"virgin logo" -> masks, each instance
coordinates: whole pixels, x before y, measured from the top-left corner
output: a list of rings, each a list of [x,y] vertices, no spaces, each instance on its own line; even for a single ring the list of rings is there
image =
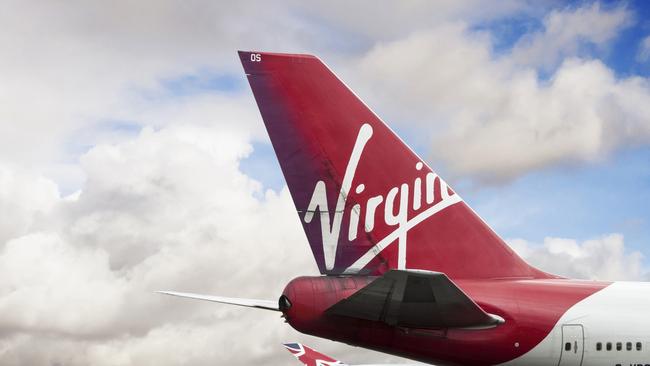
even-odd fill
[[[353,242],[357,237],[360,226],[367,232],[372,232],[375,227],[376,214],[383,210],[383,222],[389,226],[395,226],[395,230],[380,240],[364,255],[345,271],[353,273],[361,269],[382,250],[393,242],[398,241],[398,269],[406,269],[406,250],[408,230],[444,208],[461,201],[460,197],[449,190],[446,183],[434,173],[429,171],[422,177],[423,162],[417,162],[414,167],[416,176],[412,182],[407,182],[392,188],[384,195],[373,196],[364,203],[365,213],[364,218],[360,217],[362,204],[356,204],[346,213],[346,202],[352,187],[356,171],[365,147],[373,135],[373,128],[367,123],[361,126],[351,155],[348,162],[333,213],[329,209],[325,181],[319,180],[316,184],[304,218],[305,223],[310,224],[317,212],[320,219],[325,266],[327,270],[333,270],[344,215],[349,215],[348,240]],[[358,195],[366,189],[365,183],[357,183],[355,191]],[[409,219],[409,204],[417,215]],[[440,191],[436,203],[436,190]]]

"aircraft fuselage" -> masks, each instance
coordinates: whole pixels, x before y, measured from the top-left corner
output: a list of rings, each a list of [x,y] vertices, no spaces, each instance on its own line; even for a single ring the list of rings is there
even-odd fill
[[[487,312],[502,317],[506,323],[484,329],[416,329],[389,325],[384,322],[350,318],[327,314],[326,310],[371,282],[373,277],[324,277],[300,277],[290,282],[283,293],[292,303],[285,315],[290,325],[301,332],[420,361],[437,364],[491,365],[496,364],[521,365],[601,365],[605,366],[650,364],[650,287],[650,283],[603,282],[557,279],[542,279],[458,280],[454,281],[462,290]]]

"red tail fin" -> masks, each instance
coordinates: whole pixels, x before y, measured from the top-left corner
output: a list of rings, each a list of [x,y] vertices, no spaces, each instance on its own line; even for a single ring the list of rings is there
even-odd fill
[[[320,271],[329,274],[353,273],[380,274],[389,269],[419,269],[443,272],[452,278],[540,277],[545,275],[526,264],[409,148],[342,82],[316,57],[308,55],[238,52]]]

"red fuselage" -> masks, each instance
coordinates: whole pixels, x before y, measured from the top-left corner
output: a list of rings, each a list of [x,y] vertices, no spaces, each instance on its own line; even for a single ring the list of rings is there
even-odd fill
[[[488,313],[498,315],[505,319],[505,324],[486,329],[413,329],[389,326],[385,323],[325,314],[328,308],[370,283],[374,277],[300,277],[293,280],[287,285],[283,293],[291,302],[291,307],[284,312],[290,325],[301,332],[420,361],[431,363],[458,364],[498,364],[512,360],[528,352],[545,338],[563,314],[573,305],[605,287],[610,283],[557,279],[534,280],[522,279],[482,280],[454,280],[458,286]]]

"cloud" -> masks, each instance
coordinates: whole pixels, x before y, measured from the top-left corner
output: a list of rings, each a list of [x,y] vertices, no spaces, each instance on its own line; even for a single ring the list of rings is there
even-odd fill
[[[0,358],[3,364],[132,365],[145,363],[206,365],[227,362],[233,365],[248,365],[252,362],[278,363],[291,362],[290,355],[282,353],[281,342],[296,339],[298,335],[274,313],[236,308],[163,296],[152,292],[166,289],[267,299],[277,299],[287,281],[299,275],[315,275],[317,271],[287,190],[260,192],[261,185],[239,171],[239,162],[251,153],[250,137],[234,127],[177,124],[158,130],[146,128],[133,138],[119,143],[97,145],[81,158],[81,166],[87,178],[82,190],[69,198],[58,197],[34,202],[28,212],[41,219],[30,221],[23,230],[3,233],[10,238],[0,246]],[[0,192],[16,190],[18,186],[51,188],[54,184],[37,177],[24,177],[19,180],[1,180]],[[384,355],[367,353],[368,358],[385,359]],[[23,196],[14,195],[4,199],[19,202]],[[337,346],[333,353],[346,353],[345,347]],[[327,344],[322,341],[310,341],[317,346]]]
[[[3,107],[0,111],[0,160],[27,165],[60,181],[70,180],[70,185],[78,184],[81,178],[73,166],[77,157],[104,136],[92,136],[110,121],[134,123],[140,127],[145,125],[134,112],[143,107],[164,107],[168,100],[152,99],[142,100],[140,92],[160,88],[161,81],[206,73],[214,75],[235,75],[245,82],[235,51],[239,49],[256,49],[283,52],[312,52],[345,65],[349,56],[364,52],[378,39],[394,39],[443,19],[469,17],[476,20],[491,19],[520,11],[528,5],[510,1],[501,2],[487,10],[477,6],[476,1],[457,1],[406,3],[383,2],[381,11],[370,17],[362,16],[367,8],[378,7],[376,2],[308,3],[289,0],[272,6],[253,1],[223,2],[198,1],[190,4],[166,0],[133,2],[121,0],[108,3],[69,2],[64,4],[37,3],[11,0],[7,5],[8,11],[0,14],[3,31],[0,39],[0,97]],[[73,149],[61,147],[73,144],[80,131],[87,137],[86,145]]]
[[[408,36],[410,33],[429,29],[432,25],[456,21],[464,21],[478,23],[515,15],[534,13],[540,10],[534,2],[513,1],[509,0],[492,3],[489,7],[481,6],[483,2],[471,0],[429,2],[425,0],[418,0],[407,2],[379,1],[367,0],[351,2],[338,0],[333,2],[296,2],[292,4],[318,19],[324,19],[328,25],[365,40],[367,44],[390,41]],[[381,7],[381,11],[373,12],[371,16],[367,16],[368,9]],[[345,49],[345,45],[339,44],[339,48]],[[405,23],[404,19],[410,20]]]
[[[631,102],[607,102],[613,107],[604,112],[597,111],[600,98],[585,98],[585,113],[597,113],[596,119],[587,114],[576,117],[593,121],[585,141],[574,141],[579,132],[558,142],[554,138],[563,130],[586,132],[572,127],[574,116],[560,108],[555,115],[538,106],[563,101],[537,75],[538,62],[565,65],[564,58],[581,54],[581,44],[604,46],[631,22],[632,14],[624,7],[606,7],[598,3],[552,11],[544,18],[542,30],[523,36],[508,56],[493,55],[489,33],[471,30],[473,24],[524,14],[546,13],[546,9],[533,4],[507,1],[486,9],[473,1],[425,3],[385,3],[374,17],[361,17],[362,10],[375,5],[369,2],[332,5],[287,1],[285,6],[264,7],[248,1],[226,4],[204,2],[180,5],[171,1],[137,3],[119,1],[109,4],[70,3],[64,6],[13,2],[12,11],[0,16],[6,30],[0,38],[0,96],[5,107],[0,112],[0,160],[17,163],[62,182],[65,194],[80,184],[84,177],[76,165],[77,156],[111,136],[110,126],[126,122],[138,128],[146,125],[161,127],[173,121],[165,118],[143,118],[142,111],[169,110],[170,96],[159,92],[166,87],[164,81],[191,75],[237,75],[245,83],[234,50],[243,48],[298,52],[315,52],[329,62],[369,98],[389,111],[390,122],[416,120],[433,128],[425,131],[430,136],[447,136],[438,132],[450,128],[449,137],[433,146],[433,156],[456,168],[456,173],[502,181],[563,160],[590,161],[608,153],[610,146],[597,140],[598,129],[613,124],[601,115],[623,113],[625,127],[644,124],[635,120],[642,110]],[[521,146],[533,146],[533,151],[518,158],[509,169],[502,159],[519,151]],[[482,133],[507,141],[505,148],[476,139]],[[208,94],[219,94],[212,89],[186,97],[189,105]],[[465,154],[448,149],[464,137]],[[552,137],[538,125],[548,118],[551,122]],[[520,130],[508,135],[500,132],[506,126]],[[199,119],[208,104],[193,113]],[[636,94],[638,103],[645,103],[645,95]],[[478,150],[484,158],[474,159]]]
[[[611,234],[581,242],[571,239],[547,237],[542,244],[531,243],[523,239],[514,239],[508,240],[508,244],[520,255],[530,263],[547,272],[561,275],[570,278],[577,278],[593,280],[631,280],[642,281],[648,279],[648,269],[643,266],[643,255],[639,252],[626,250],[623,236],[619,234]]]
[[[422,133],[433,137],[430,141],[433,160],[443,163],[455,176],[472,177],[489,182],[504,182],[535,170],[560,164],[597,162],[623,147],[650,144],[650,121],[648,117],[650,101],[650,85],[646,78],[633,76],[625,78],[619,77],[598,59],[566,58],[548,80],[542,80],[535,68],[518,67],[512,57],[495,57],[487,34],[470,31],[464,23],[442,25],[393,42],[381,43],[357,61],[356,73],[359,77],[355,82],[363,88],[362,95],[372,95],[371,105],[379,105],[389,121],[400,121],[411,126],[416,122]]]
[[[30,173],[14,165],[0,164],[0,246],[8,240],[27,233],[33,222],[38,220],[40,216],[49,212],[60,198],[57,185],[53,182],[41,176]]]
[[[146,129],[134,140],[115,145],[99,145],[82,157],[82,166],[87,177],[86,185],[76,200],[57,199],[54,209],[48,201],[41,206],[46,217],[4,244],[1,252],[0,306],[4,315],[0,319],[5,341],[26,334],[33,338],[30,343],[56,335],[66,343],[75,343],[92,354],[102,349],[98,344],[116,344],[131,338],[136,355],[148,347],[162,350],[173,337],[177,343],[186,334],[220,334],[214,344],[229,345],[224,327],[253,327],[265,314],[255,315],[249,321],[227,320],[234,314],[232,309],[194,304],[153,294],[154,290],[170,288],[274,299],[295,270],[311,267],[307,246],[292,248],[285,242],[301,243],[304,239],[297,222],[276,214],[278,210],[291,212],[291,204],[286,191],[278,195],[270,191],[260,200],[254,196],[261,186],[238,171],[238,160],[250,152],[250,146],[237,134],[197,127],[176,127],[159,131]],[[179,357],[214,361],[215,353],[206,349],[204,355],[196,351]],[[17,359],[25,360],[34,349],[24,349]],[[173,359],[159,355],[161,364],[175,364]],[[64,356],[54,352],[44,365]],[[17,344],[9,346],[9,354],[21,351]],[[75,364],[95,363],[82,356]],[[262,323],[273,329],[274,316]],[[12,188],[15,183],[7,180],[2,187]],[[269,222],[284,223],[281,230]],[[217,318],[227,318],[225,322],[214,323]],[[207,326],[192,329],[203,321]],[[136,362],[125,356],[126,364]],[[50,340],[54,348],[62,345]],[[181,324],[166,326],[167,321]]]
[[[134,123],[140,127],[145,125],[134,112],[142,108],[166,105],[169,99],[142,98],[141,92],[163,88],[162,81],[202,72],[223,75],[235,74],[245,83],[235,50],[245,48],[293,51],[309,49],[309,39],[313,32],[282,6],[263,6],[251,1],[224,4],[206,1],[189,4],[168,1],[90,3],[75,1],[66,4],[34,3],[11,1],[6,7],[11,10],[0,14],[4,30],[0,36],[0,96],[3,107],[0,111],[0,160],[30,166],[63,180],[68,171],[58,172],[62,166],[67,167],[92,144],[100,143],[93,134],[109,121]],[[71,138],[81,132],[88,138],[81,150],[65,148],[76,141]],[[163,122],[157,119],[155,126]]]
[[[524,35],[513,47],[512,55],[516,63],[526,66],[540,66],[547,70],[553,68],[565,58],[574,56],[580,53],[585,47],[594,46],[598,48],[602,48],[619,34],[622,29],[630,25],[632,21],[632,14],[623,6],[619,6],[609,9],[604,9],[600,2],[596,2],[575,9],[569,8],[561,10],[553,10],[544,17],[542,30]]]
[[[639,44],[636,58],[638,62],[647,62],[650,58],[650,36],[645,36],[647,37],[643,38]]]
[[[40,233],[36,232],[11,240],[5,244],[0,256],[0,294],[0,309],[4,315],[0,318],[0,327],[6,332],[16,332],[27,329],[32,333],[51,333],[76,336],[97,334],[109,327],[113,320],[120,316],[118,312],[124,299],[123,287],[120,280],[108,268],[108,254],[100,248],[77,248],[63,241],[61,237],[55,233]]]

